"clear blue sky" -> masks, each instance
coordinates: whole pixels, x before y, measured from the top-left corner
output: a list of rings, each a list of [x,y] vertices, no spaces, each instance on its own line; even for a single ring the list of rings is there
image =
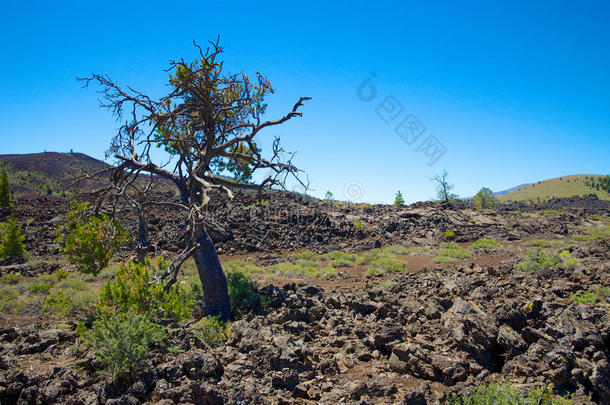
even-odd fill
[[[215,2],[98,2],[28,2],[5,0],[0,11],[1,58],[0,69],[0,154],[76,150],[101,159],[117,126],[109,112],[98,108],[94,89],[82,90],[74,77],[105,71],[114,79],[157,96],[164,94],[167,75],[163,70],[170,59],[195,57],[192,39],[202,43],[219,35],[225,47],[226,66],[230,71],[264,72],[277,90],[269,100],[270,119],[288,111],[300,95],[314,98],[303,107],[304,117],[267,131],[265,141],[280,134],[287,149],[298,151],[296,163],[309,174],[315,195],[320,196],[330,189],[337,199],[344,199],[345,184],[358,183],[356,201],[389,202],[400,188],[408,202],[430,199],[435,193],[428,178],[446,168],[459,196],[471,196],[484,185],[498,191],[522,183],[569,174],[610,172],[610,3],[604,1],[558,2],[395,2]],[[413,114],[427,129],[411,146],[394,133],[394,128],[407,114]],[[417,147],[433,134],[447,150],[432,166]],[[389,95],[404,108],[400,115],[387,125],[375,109]],[[377,98],[365,103],[357,97],[357,86],[373,71]]]

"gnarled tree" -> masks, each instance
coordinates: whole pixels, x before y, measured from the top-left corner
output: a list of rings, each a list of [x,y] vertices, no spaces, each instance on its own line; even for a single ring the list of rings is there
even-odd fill
[[[168,180],[178,189],[179,197],[175,202],[167,201],[162,203],[180,207],[184,211],[186,248],[171,264],[159,281],[169,286],[175,282],[181,265],[190,257],[194,258],[204,294],[205,315],[218,315],[223,321],[231,317],[227,282],[211,239],[206,230],[203,211],[215,189],[232,198],[234,189],[260,189],[284,184],[290,175],[303,185],[298,176],[299,171],[292,163],[293,154],[284,152],[277,137],[269,154],[264,157],[254,138],[264,129],[281,124],[302,114],[299,109],[308,97],[301,97],[287,114],[276,120],[262,120],[266,108],[265,97],[274,92],[269,81],[258,72],[253,80],[244,74],[231,74],[224,72],[221,57],[223,49],[216,40],[205,51],[195,43],[199,56],[194,62],[172,61],[169,67],[169,94],[157,100],[129,87],[122,87],[105,75],[94,74],[89,77],[79,79],[87,86],[92,82],[101,86],[101,106],[110,109],[121,124],[117,134],[113,138],[107,155],[115,158],[117,163],[112,175],[115,190],[119,190],[142,175],[154,176]],[[250,181],[256,170],[264,170],[266,176],[256,184]],[[160,158],[152,152],[159,147],[167,153]],[[226,170],[234,176],[232,180],[217,174]],[[161,163],[165,156],[169,157],[166,163]]]

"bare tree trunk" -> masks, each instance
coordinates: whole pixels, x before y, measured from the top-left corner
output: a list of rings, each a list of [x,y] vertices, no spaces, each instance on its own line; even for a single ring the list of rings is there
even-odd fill
[[[194,260],[196,264],[204,295],[204,316],[219,316],[222,321],[229,320],[231,316],[227,282],[212,241],[206,231],[203,228],[200,235],[197,240],[200,246],[194,253]]]
[[[140,263],[144,263],[145,257],[148,250],[148,235],[146,223],[144,214],[143,210],[140,206],[137,211],[139,221],[138,234],[137,255],[137,259]]]

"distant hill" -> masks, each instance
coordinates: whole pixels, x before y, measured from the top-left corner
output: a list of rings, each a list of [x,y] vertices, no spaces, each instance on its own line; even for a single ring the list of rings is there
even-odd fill
[[[597,175],[587,174],[585,175],[572,175],[555,178],[521,186],[516,189],[498,197],[499,201],[528,201],[547,200],[551,198],[563,197],[580,196],[591,194],[596,194],[601,200],[610,200],[610,178],[605,175]]]
[[[29,154],[14,154],[0,155],[0,168],[4,168],[8,174],[12,192],[16,196],[32,194],[40,194],[66,196],[72,192],[63,189],[72,183],[75,178],[87,173],[91,173],[110,166],[104,162],[81,153],[68,153],[44,152]]]
[[[506,195],[510,193],[521,189],[531,184],[532,183],[526,183],[501,191],[492,193],[494,194],[492,195],[496,198]]]

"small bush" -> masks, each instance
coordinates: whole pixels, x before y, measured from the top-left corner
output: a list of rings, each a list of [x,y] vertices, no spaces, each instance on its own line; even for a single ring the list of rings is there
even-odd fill
[[[554,269],[558,268],[562,261],[561,257],[556,253],[551,253],[547,254],[541,248],[536,248],[528,253],[523,261],[515,266],[518,270],[529,271],[539,270],[547,268]]]
[[[63,228],[56,233],[56,242],[64,245],[61,249],[71,263],[77,265],[82,272],[97,275],[102,269],[106,267],[115,251],[126,243],[130,233],[124,231],[120,223],[105,215],[97,216],[89,215],[89,203],[72,202]]]
[[[355,220],[354,222],[354,226],[357,231],[359,231],[363,229],[363,226],[361,221],[359,220]]]
[[[318,254],[312,251],[305,251],[297,253],[294,255],[295,259],[315,260],[318,258]]]
[[[471,255],[468,251],[461,249],[457,243],[453,242],[444,242],[440,244],[440,249],[438,253],[438,256],[433,259],[433,261],[438,262],[448,262],[471,257]]]
[[[391,258],[380,258],[371,263],[371,264],[366,274],[384,274],[389,273],[400,272],[404,270],[406,266],[404,262],[400,260]]]
[[[0,257],[25,257],[26,253],[24,242],[25,238],[21,231],[21,226],[17,225],[16,221],[13,217],[9,217],[5,223],[0,223]]]
[[[450,394],[446,402],[447,405],[543,405],[564,405],[573,404],[571,399],[553,395],[553,390],[552,386],[532,388],[529,392],[525,393],[509,384],[490,384],[490,385],[479,387],[473,393],[463,396],[459,396],[454,393]]]
[[[322,277],[326,279],[326,278],[330,278],[335,277],[338,273],[338,272],[335,268],[331,267],[327,267],[322,270]]]
[[[392,245],[385,247],[383,250],[388,253],[392,255],[404,255],[409,253],[409,249],[403,246],[399,245]]]
[[[84,334],[84,343],[93,349],[98,360],[108,365],[114,376],[130,372],[147,357],[151,345],[163,341],[167,335],[164,328],[152,322],[147,316],[131,312],[125,315],[117,314],[104,314],[92,324],[92,329]]]
[[[50,290],[52,286],[52,284],[46,281],[38,281],[34,283],[33,283],[28,286],[28,290],[32,293],[34,294],[38,293],[43,294],[47,294]]]
[[[263,308],[261,298],[258,292],[258,286],[255,281],[249,278],[247,274],[241,271],[231,271],[226,273],[230,300],[232,310],[239,312],[245,310],[258,311]]]
[[[230,325],[221,321],[218,317],[209,316],[203,318],[192,326],[193,330],[201,340],[208,344],[213,344],[226,340],[230,333]]]
[[[187,320],[190,316],[194,305],[194,298],[190,291],[185,290],[179,285],[174,285],[166,292],[163,284],[154,281],[155,275],[166,267],[165,262],[161,256],[154,261],[147,258],[144,263],[130,261],[120,266],[113,280],[107,281],[100,294],[99,310],[106,313],[131,312],[142,314],[149,314],[152,319],[171,319],[177,321]]]
[[[471,249],[493,249],[498,248],[501,246],[499,242],[498,241],[494,239],[481,238],[477,240],[471,245]]]
[[[584,292],[578,295],[573,295],[572,298],[575,302],[583,304],[594,304],[597,300],[597,296],[595,292]]]
[[[17,273],[8,273],[10,274],[6,274],[1,277],[0,276],[0,281],[4,284],[11,285],[15,285],[19,283],[22,279],[23,277],[21,274]]]
[[[523,245],[526,246],[542,248],[548,248],[552,246],[552,242],[548,240],[540,239],[534,239],[536,240],[532,240],[524,242]]]
[[[443,233],[443,234],[446,239],[454,239],[455,237],[455,232],[452,230],[448,230]]]
[[[371,249],[356,259],[356,263],[362,265],[370,264],[375,261],[381,258],[395,258],[395,255],[387,251],[379,249]]]
[[[10,286],[0,286],[0,315],[2,315],[13,312],[19,308],[20,304],[18,300],[19,298],[19,294],[14,287]]]

